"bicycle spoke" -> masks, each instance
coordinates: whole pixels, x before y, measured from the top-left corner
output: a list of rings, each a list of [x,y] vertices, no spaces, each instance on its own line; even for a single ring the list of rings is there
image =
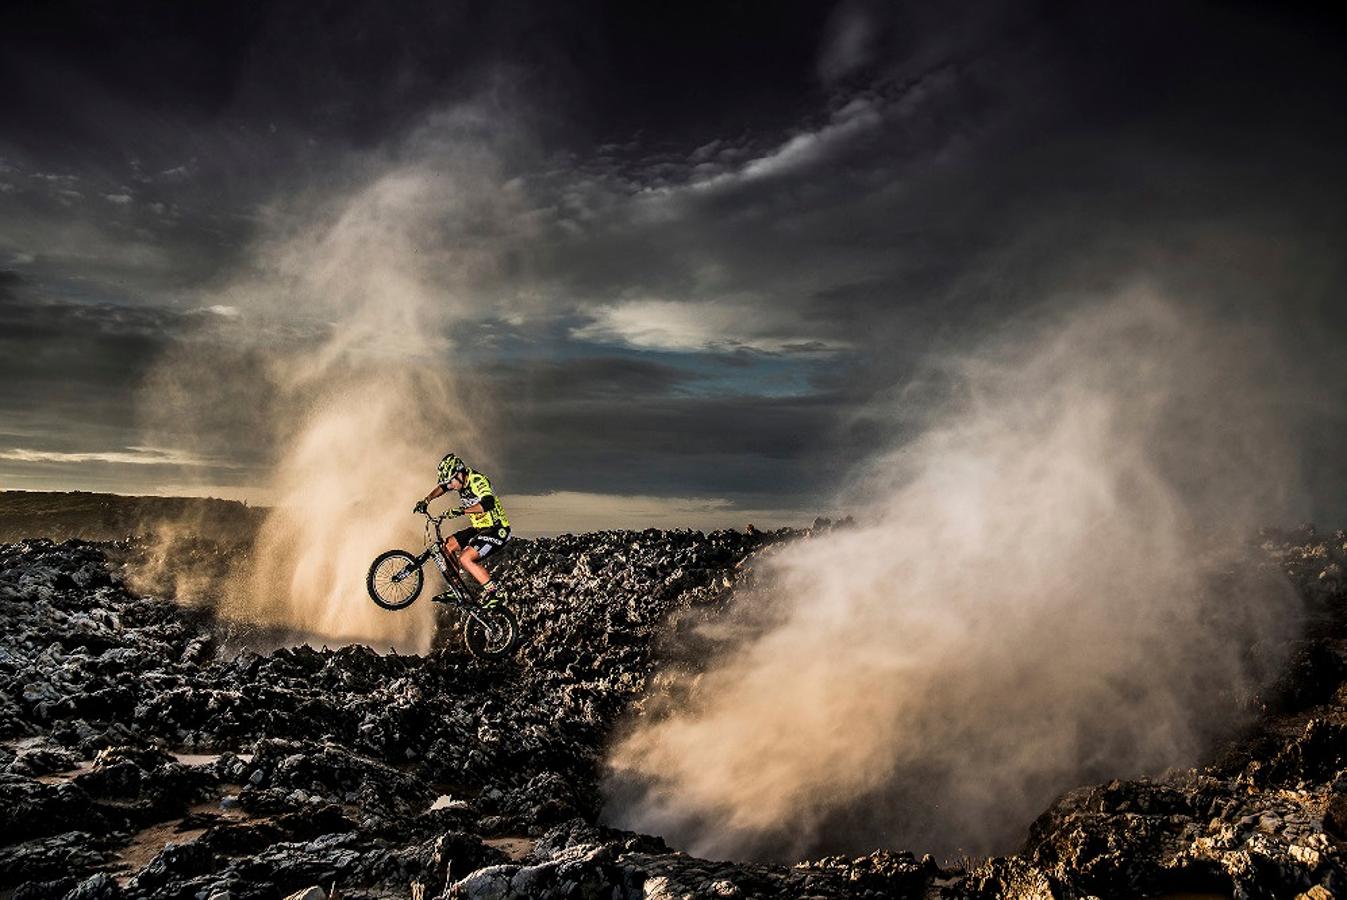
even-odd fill
[[[376,571],[374,580],[381,596],[391,602],[396,603],[406,599],[414,590],[416,585],[415,581],[411,576],[415,574],[415,570],[412,566],[401,565],[395,571],[394,566],[398,566],[401,560],[389,560],[394,565],[382,566]]]

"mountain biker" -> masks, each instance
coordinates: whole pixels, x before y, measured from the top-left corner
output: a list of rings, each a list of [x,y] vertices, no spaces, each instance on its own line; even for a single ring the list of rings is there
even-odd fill
[[[481,560],[506,543],[510,537],[510,524],[485,475],[470,468],[453,452],[444,455],[438,466],[438,485],[412,509],[416,513],[426,513],[429,502],[452,490],[459,492],[462,506],[451,515],[467,515],[470,525],[445,539],[444,548],[447,554],[461,549],[458,561],[462,568],[474,577],[481,586],[481,603],[489,608],[504,598],[504,590],[481,564]]]

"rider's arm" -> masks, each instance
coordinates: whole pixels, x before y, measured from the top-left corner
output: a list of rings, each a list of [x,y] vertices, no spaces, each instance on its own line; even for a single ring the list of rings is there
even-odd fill
[[[463,511],[467,513],[477,514],[488,511],[495,508],[495,499],[493,495],[488,495],[480,500],[479,502],[470,506],[464,507]]]
[[[496,502],[489,480],[477,473],[473,473],[469,475],[466,487],[477,500],[470,505],[465,505],[464,512],[478,514],[495,509]]]
[[[438,483],[435,488],[424,498],[424,502],[428,503],[446,493],[445,487]]]

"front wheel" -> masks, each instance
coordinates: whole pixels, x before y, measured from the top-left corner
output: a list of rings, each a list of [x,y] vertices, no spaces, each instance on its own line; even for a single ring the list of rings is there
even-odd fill
[[[464,639],[470,653],[476,658],[491,660],[503,658],[513,650],[518,640],[519,627],[515,615],[507,608],[499,605],[491,608],[474,608],[466,611],[463,624]]]
[[[424,583],[424,573],[416,557],[404,550],[390,550],[377,557],[371,565],[367,578],[367,589],[372,600],[380,607],[390,610],[401,610],[410,605],[419,595]]]

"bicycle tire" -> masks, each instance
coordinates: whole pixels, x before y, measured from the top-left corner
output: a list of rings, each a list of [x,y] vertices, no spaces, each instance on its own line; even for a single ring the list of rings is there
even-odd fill
[[[517,619],[508,608],[499,605],[491,608],[476,608],[465,612],[462,624],[464,640],[470,654],[478,659],[493,660],[504,658],[514,650],[518,642],[519,630]],[[489,628],[484,619],[495,619],[495,628]]]
[[[367,590],[374,603],[384,609],[396,611],[407,608],[417,599],[424,585],[424,572],[413,555],[404,550],[397,549],[387,551],[376,558],[371,565],[367,577]],[[395,582],[393,578],[408,566],[414,567],[414,571],[401,580]]]

